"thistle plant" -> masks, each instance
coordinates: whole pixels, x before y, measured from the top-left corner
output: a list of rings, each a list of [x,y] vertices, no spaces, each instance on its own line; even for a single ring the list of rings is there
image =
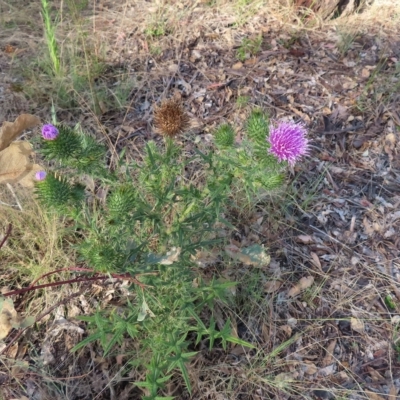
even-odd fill
[[[45,207],[71,219],[77,232],[78,250],[82,261],[95,271],[103,273],[122,273],[132,277],[133,285],[129,288],[135,295],[133,301],[127,301],[123,310],[98,310],[95,315],[80,317],[88,323],[90,333],[74,350],[98,340],[103,349],[103,357],[113,352],[116,345],[129,338],[140,342],[140,353],[131,363],[147,370],[146,380],[134,383],[144,390],[144,399],[171,399],[159,395],[165,384],[177,371],[181,374],[190,393],[191,387],[187,364],[196,354],[196,345],[207,338],[211,348],[219,342],[225,350],[229,342],[252,346],[231,334],[229,319],[221,330],[217,328],[213,314],[214,301],[230,302],[228,288],[235,284],[214,279],[206,283],[191,257],[198,249],[218,246],[223,241],[215,233],[215,224],[226,221],[220,216],[227,211],[233,187],[241,185],[252,195],[262,188],[269,190],[280,187],[283,183],[285,162],[292,164],[308,151],[304,128],[294,124],[289,126],[272,125],[270,136],[267,117],[258,111],[251,115],[247,124],[248,138],[239,145],[235,145],[235,130],[229,125],[222,125],[215,133],[216,149],[205,153],[198,150],[194,156],[189,156],[174,142],[174,137],[188,129],[189,120],[180,104],[170,100],[156,109],[155,120],[156,130],[165,138],[162,146],[148,141],[142,162],[122,162],[116,170],[106,168],[107,151],[91,137],[66,126],[45,125],[42,130],[42,142],[40,150],[52,166],[49,171],[39,171],[36,175],[36,194]],[[83,186],[83,178],[88,175],[108,193],[105,200],[98,198]],[[206,179],[199,181],[192,180],[187,167],[194,162],[204,170]],[[211,315],[208,321],[203,319],[203,315]]]
[[[307,154],[308,148],[307,132],[304,126],[298,123],[276,122],[270,123],[268,116],[260,110],[252,111],[245,124],[245,131],[246,135],[240,146],[234,146],[234,130],[226,124],[220,126],[215,133],[215,142],[219,150],[217,159],[218,165],[218,171],[225,171],[224,173],[231,176],[231,183],[234,187],[243,189],[247,195],[249,200],[254,199],[264,192],[281,188],[285,180],[285,171],[288,164],[293,166],[298,161]]]

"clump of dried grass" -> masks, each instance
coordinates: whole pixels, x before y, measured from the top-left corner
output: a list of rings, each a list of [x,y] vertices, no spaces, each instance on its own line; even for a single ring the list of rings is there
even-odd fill
[[[1,237],[10,223],[12,227],[11,233],[4,245],[0,250],[0,267],[2,279],[0,283],[5,291],[31,284],[34,280],[47,273],[59,269],[67,268],[75,264],[75,253],[73,249],[72,236],[70,238],[62,221],[53,214],[49,213],[39,207],[32,195],[21,190],[14,190],[22,209],[13,206],[15,199],[1,186],[0,191],[0,198],[2,202],[0,206],[0,221]],[[43,311],[47,302],[62,298],[64,291],[63,289],[50,292],[50,296],[38,296],[35,301],[34,309],[38,312]],[[52,281],[66,279],[68,273],[62,272],[46,278]],[[40,292],[35,293],[35,297]]]

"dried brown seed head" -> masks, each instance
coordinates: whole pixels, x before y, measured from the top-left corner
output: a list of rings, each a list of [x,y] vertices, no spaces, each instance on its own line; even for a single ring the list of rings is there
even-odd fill
[[[154,116],[154,123],[155,131],[159,134],[172,137],[177,135],[183,132],[189,128],[189,118],[185,112],[181,104],[178,100],[167,100],[163,101],[161,105],[155,109]]]

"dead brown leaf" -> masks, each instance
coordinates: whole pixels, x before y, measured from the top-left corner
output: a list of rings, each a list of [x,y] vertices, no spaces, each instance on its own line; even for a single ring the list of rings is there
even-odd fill
[[[314,242],[313,238],[309,235],[298,235],[296,238],[298,242],[300,242],[306,244],[312,243]]]
[[[243,63],[239,62],[235,63],[232,67],[232,69],[236,70],[241,68],[243,67]]]
[[[292,333],[292,328],[288,325],[281,325],[279,329],[283,331],[286,335],[287,337],[291,337]]]
[[[163,265],[171,265],[177,261],[181,252],[181,248],[178,248],[174,247],[168,252],[167,252],[165,256],[161,259],[160,264]]]
[[[229,256],[241,262],[246,265],[258,267],[264,267],[269,265],[270,261],[270,257],[265,250],[264,247],[257,244],[253,244],[253,245],[246,248],[240,248],[233,244],[229,244],[231,245],[226,246],[224,250]]]
[[[30,188],[34,187],[34,177],[35,173],[43,168],[37,164],[33,164],[30,160],[30,156],[32,153],[31,145],[27,142],[23,141],[12,142],[5,150],[0,152],[0,184],[5,183],[18,183],[25,187]]]
[[[13,327],[13,323],[18,317],[17,313],[14,308],[12,301],[9,301],[5,300],[2,305],[2,307],[0,313],[0,340],[4,339],[6,337]]]
[[[305,374],[310,375],[314,375],[318,370],[317,366],[313,363],[309,362],[306,363]]]
[[[1,151],[8,147],[24,130],[32,128],[40,124],[40,119],[34,115],[28,114],[22,114],[15,119],[14,123],[5,121],[0,129],[0,151]]]
[[[215,264],[218,260],[219,252],[216,248],[210,251],[208,251],[197,249],[195,254],[191,256],[191,260],[192,260],[198,265],[203,268],[207,267],[207,266]]]
[[[325,350],[326,352],[326,354],[322,361],[322,365],[325,366],[327,366],[331,364],[333,360],[334,356],[333,355],[334,351],[337,341],[337,339],[332,339],[334,340],[331,340]]]
[[[315,252],[310,252],[310,254],[312,258],[312,264],[316,266],[320,272],[323,272],[322,269],[321,263],[318,256]]]
[[[19,321],[17,312],[14,308],[13,302],[9,299],[2,299],[0,307],[0,340],[4,339],[13,328]]]
[[[15,342],[7,351],[7,357],[11,359],[15,359],[17,355],[18,351],[18,342]]]
[[[314,277],[310,276],[306,277],[304,277],[300,279],[298,283],[288,291],[288,297],[294,297],[298,295],[301,291],[311,287],[314,282]]]
[[[363,333],[364,331],[364,325],[363,321],[362,321],[357,318],[352,317],[350,321],[351,325],[351,328],[355,331],[359,333]]]
[[[370,375],[373,382],[379,382],[384,380],[384,378],[378,371],[373,368],[368,366],[367,368],[369,375]]]
[[[369,391],[365,391],[365,393],[368,397],[371,400],[384,400],[384,398],[373,392]]]
[[[264,283],[264,292],[268,293],[272,293],[275,292],[281,287],[282,283],[283,282],[276,280],[272,280],[274,281],[268,281]]]
[[[4,49],[4,52],[7,54],[11,54],[15,52],[16,50],[17,49],[13,46],[9,44],[7,44]]]
[[[396,388],[393,384],[390,391],[390,393],[388,395],[388,400],[396,400],[397,389]]]

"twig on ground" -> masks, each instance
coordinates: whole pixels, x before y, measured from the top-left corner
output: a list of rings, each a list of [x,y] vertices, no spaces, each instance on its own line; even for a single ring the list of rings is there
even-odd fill
[[[22,212],[23,210],[23,209],[12,187],[9,183],[6,183],[7,187],[10,191],[15,200],[18,207]]]
[[[12,230],[12,225],[11,222],[8,226],[7,230],[4,237],[0,243],[0,249],[1,249],[6,241],[10,235]]]

